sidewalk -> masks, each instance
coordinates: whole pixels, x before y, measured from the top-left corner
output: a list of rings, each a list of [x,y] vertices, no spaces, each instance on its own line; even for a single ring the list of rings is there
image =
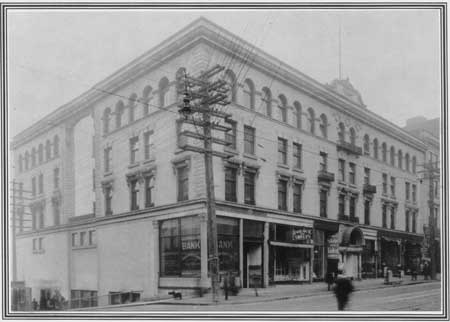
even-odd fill
[[[333,292],[327,290],[327,284],[323,282],[315,282],[311,284],[281,285],[271,286],[267,288],[257,289],[258,296],[256,296],[254,289],[243,289],[235,296],[230,296],[226,300],[222,289],[219,293],[219,303],[222,305],[228,305],[249,303],[264,302],[313,296]],[[423,276],[418,276],[417,281],[411,281],[411,276],[406,276],[401,283],[399,278],[393,278],[392,284],[384,284],[384,278],[360,280],[362,281],[352,281],[356,291],[384,288],[395,287],[425,283],[440,282],[439,275],[437,280],[424,280]],[[217,305],[212,300],[212,295],[209,293],[202,297],[185,297],[181,300],[172,299],[159,301],[154,304],[183,305]]]

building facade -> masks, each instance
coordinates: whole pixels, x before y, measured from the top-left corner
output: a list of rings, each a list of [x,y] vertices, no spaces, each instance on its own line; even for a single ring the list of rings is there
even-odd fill
[[[241,287],[265,287],[270,284],[321,281],[327,272],[341,270],[351,278],[379,277],[384,267],[408,269],[422,254],[424,205],[417,167],[424,162],[427,148],[422,141],[369,110],[348,79],[339,79],[325,85],[321,84],[207,20],[199,19],[14,138],[12,146],[15,180],[23,186],[25,198],[17,219],[17,279],[32,288],[32,297],[38,300],[56,290],[71,301],[71,307],[112,304],[151,298],[169,289],[207,289],[211,286],[208,274],[206,190],[203,155],[183,150],[178,108],[185,72],[194,76],[216,64],[226,67],[220,77],[229,83],[229,104],[222,109],[233,116],[226,123],[232,130],[222,135],[229,143],[228,147],[214,146],[234,156],[226,159],[215,158],[213,163],[217,212],[220,273],[232,272]]]

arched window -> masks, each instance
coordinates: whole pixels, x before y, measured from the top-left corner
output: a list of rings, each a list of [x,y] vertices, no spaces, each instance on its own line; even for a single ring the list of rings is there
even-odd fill
[[[180,100],[185,91],[186,87],[185,78],[186,73],[186,69],[183,67],[182,67],[178,69],[175,76],[176,82],[177,96],[178,100]]]
[[[414,155],[412,158],[412,172],[415,173],[416,173],[416,158]]]
[[[29,168],[29,162],[30,156],[28,151],[26,151],[25,156],[25,170],[28,170]]]
[[[393,166],[395,166],[395,150],[394,146],[391,146],[390,151],[390,164]]]
[[[262,90],[263,96],[262,95],[262,100],[264,104],[265,110],[267,116],[272,116],[272,110],[271,106],[272,100],[272,95],[270,89],[266,87],[265,86]]]
[[[59,155],[59,138],[56,134],[54,137],[53,144],[54,154],[53,152],[54,157],[58,157]]]
[[[166,106],[167,102],[167,94],[169,90],[169,82],[167,78],[168,77],[163,77],[160,81],[158,86],[159,96],[159,107],[163,107]]]
[[[111,110],[109,107],[105,109],[103,113],[103,119],[102,117],[103,123],[103,134],[108,134],[110,129],[110,122]]]
[[[363,146],[364,150],[364,154],[366,155],[370,155],[370,140],[369,135],[366,134],[364,137],[364,144]]]
[[[286,97],[282,94],[278,96],[280,103],[278,107],[279,107],[280,120],[283,122],[287,122],[287,101]]]
[[[410,158],[409,153],[406,153],[405,156],[405,167],[406,171],[408,171],[409,173],[410,169]]]
[[[235,75],[232,71],[228,69],[225,73],[225,81],[227,82],[229,90],[228,95],[228,99],[232,102],[236,102],[236,79]]]
[[[129,123],[130,123],[134,122],[135,118],[135,109],[137,101],[137,94],[133,93],[129,98],[128,100],[129,118]]]
[[[18,159],[19,165],[19,172],[22,172],[23,170],[23,158],[22,154],[20,154]]]
[[[31,157],[31,166],[34,167],[36,166],[36,151],[35,147],[32,148]]]
[[[150,110],[149,107],[149,103],[151,99],[150,96],[153,90],[151,86],[147,85],[144,89],[142,95],[141,103],[143,104],[143,114],[144,116],[148,115]]]
[[[297,101],[295,101],[293,105],[294,105],[296,116],[296,127],[299,129],[303,128],[302,127],[302,108],[301,104]]]
[[[43,163],[44,149],[42,142],[40,145],[39,143],[38,150],[38,160],[39,164],[42,164]]]
[[[255,90],[254,85],[251,79],[246,79],[244,83],[243,96],[244,100],[242,105],[251,109],[255,109]]]
[[[116,129],[121,127],[122,125],[122,118],[124,110],[124,104],[122,100],[121,100],[117,102],[115,109]]]
[[[51,158],[51,144],[50,140],[47,139],[45,147],[46,155],[46,159],[48,162]]]
[[[309,129],[310,133],[314,134],[315,132],[315,115],[314,110],[310,107],[309,109],[308,107],[309,123]]]
[[[340,142],[345,142],[345,126],[341,121],[338,126],[339,126],[338,137]]]
[[[382,145],[382,160],[383,162],[387,162],[387,146],[385,142],[383,142]]]
[[[355,145],[356,143],[356,133],[353,127],[351,128],[350,129],[350,141],[351,145]]]
[[[321,114],[320,117],[321,122],[320,125],[320,129],[322,136],[322,137],[327,138],[327,131],[328,125],[327,118],[325,114]]]
[[[401,170],[403,167],[403,157],[402,150],[399,150],[398,153],[398,166]]]
[[[378,159],[378,151],[379,147],[378,146],[378,140],[376,137],[373,141],[373,155],[375,159]]]

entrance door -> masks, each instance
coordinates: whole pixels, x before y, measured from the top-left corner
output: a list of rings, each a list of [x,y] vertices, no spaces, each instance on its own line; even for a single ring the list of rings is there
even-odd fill
[[[358,256],[360,256],[356,253],[347,253],[346,257],[345,270],[345,275],[350,276],[354,278],[358,278],[358,274],[359,270],[358,265]]]
[[[262,252],[263,245],[262,243],[244,242],[243,247],[243,287],[262,287],[263,283],[263,250]]]

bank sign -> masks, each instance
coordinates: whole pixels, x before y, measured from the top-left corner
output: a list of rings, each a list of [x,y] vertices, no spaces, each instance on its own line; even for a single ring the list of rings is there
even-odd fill
[[[291,239],[295,242],[299,242],[309,244],[312,244],[313,234],[312,228],[306,227],[295,227],[292,231]]]
[[[201,248],[201,244],[199,239],[195,239],[191,240],[183,240],[181,243],[181,249],[184,251],[194,250],[198,250]],[[233,240],[228,239],[219,239],[218,242],[218,249],[222,249],[226,250],[235,248],[234,247],[233,242]]]

